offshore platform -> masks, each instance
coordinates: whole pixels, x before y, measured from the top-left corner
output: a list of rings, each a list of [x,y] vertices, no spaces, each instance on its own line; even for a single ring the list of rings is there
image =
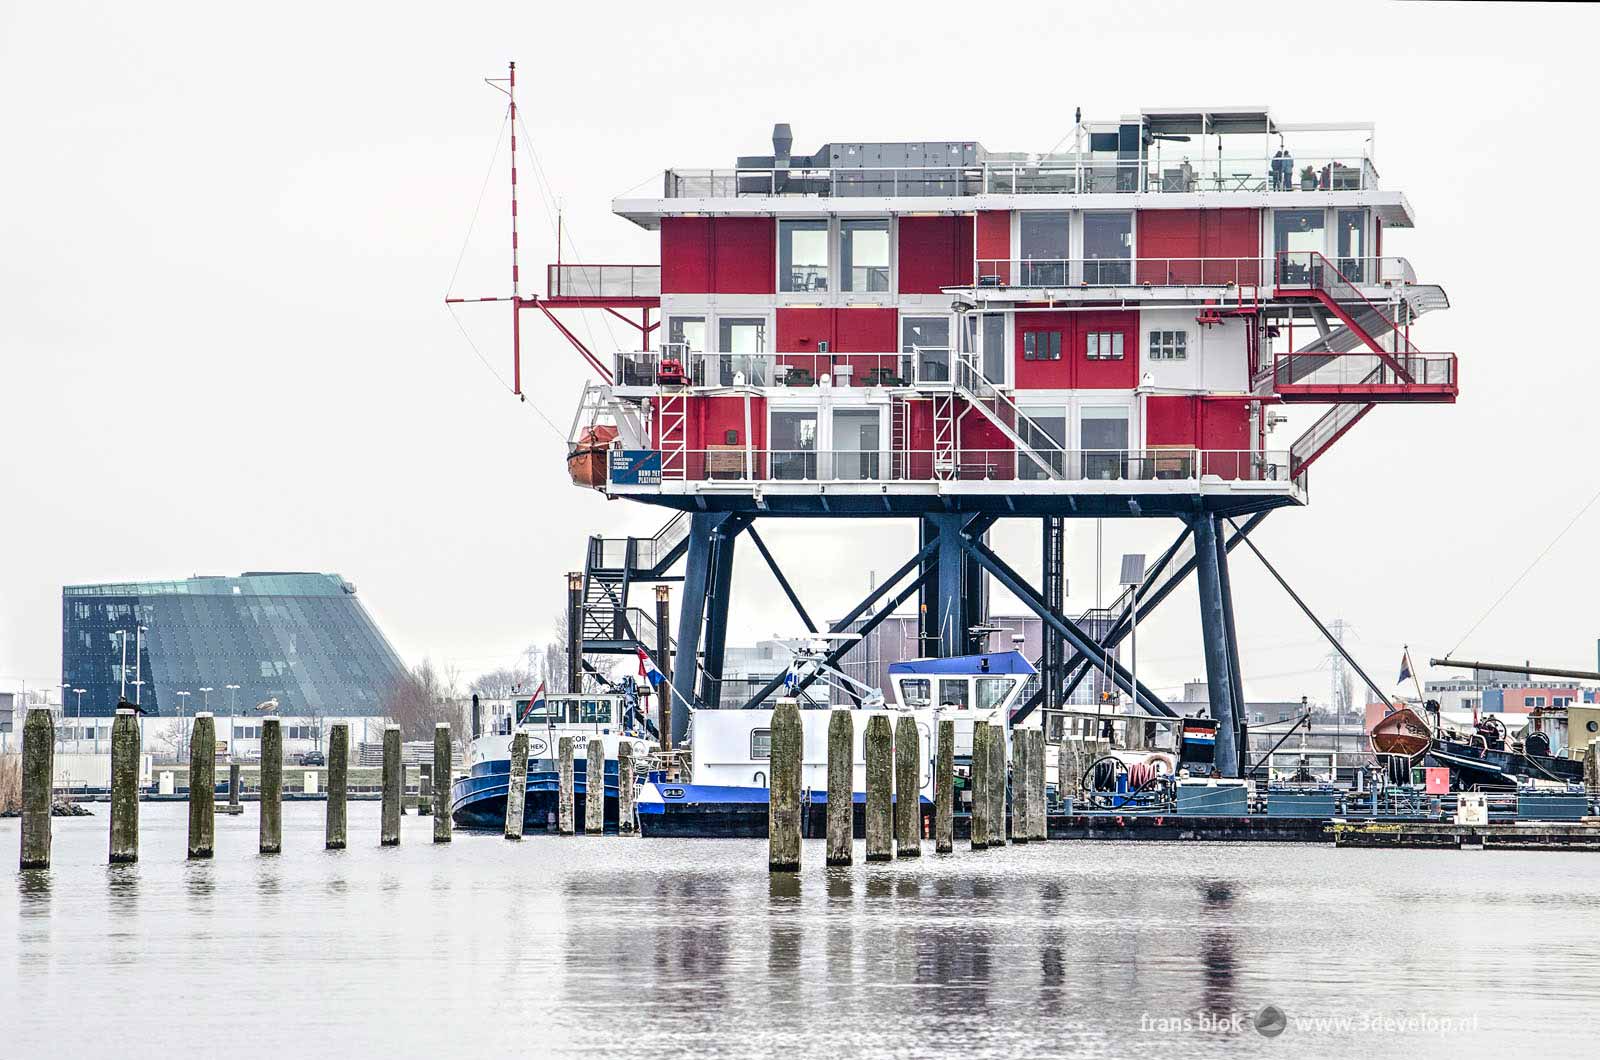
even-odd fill
[[[1196,576],[1218,774],[1239,777],[1245,757],[1244,694],[1230,585],[1229,554],[1274,509],[1308,503],[1308,473],[1324,453],[1378,405],[1454,402],[1457,357],[1415,345],[1413,322],[1449,302],[1440,287],[1420,282],[1406,259],[1383,253],[1387,232],[1414,224],[1406,196],[1379,183],[1372,124],[1284,122],[1263,107],[1149,109],[1110,121],[1079,119],[1061,148],[1044,154],[990,151],[976,141],[831,143],[798,154],[788,125],[774,128],[769,153],[738,157],[724,169],[669,169],[649,195],[615,199],[614,213],[660,235],[659,263],[550,266],[544,295],[514,295],[514,317],[531,308],[546,316],[594,367],[570,440],[573,478],[606,494],[674,510],[654,538],[592,539],[583,577],[572,582],[576,653],[650,651],[670,673],[671,703],[720,706],[734,548],[745,537],[768,563],[807,628],[818,629],[757,530],[766,519],[915,519],[921,546],[829,631],[863,633],[916,596],[926,653],[948,657],[981,651],[990,578],[1039,615],[1046,633],[1038,686],[1011,719],[1060,706],[1093,671],[1150,716],[1175,712],[1118,661],[1115,648],[1192,573]],[[1076,617],[1065,614],[1065,521],[1086,518],[1170,519],[1178,524],[1174,542],[1109,608]],[[987,543],[999,519],[1038,521],[1043,580],[1033,585]],[[568,310],[603,310],[639,329],[638,350],[591,351],[560,318]],[[669,635],[664,590],[654,615],[630,604],[631,588],[683,578],[675,638]],[[1327,407],[1292,441],[1277,436],[1284,404]],[[683,739],[689,712],[673,708],[663,739]],[[752,707],[779,689],[781,676],[748,698]],[[853,645],[841,637],[827,660],[835,666]]]

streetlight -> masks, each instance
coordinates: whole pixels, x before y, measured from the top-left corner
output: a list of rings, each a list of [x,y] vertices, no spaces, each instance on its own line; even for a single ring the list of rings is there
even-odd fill
[[[61,686],[63,692],[61,705],[62,707],[61,714],[63,726],[66,718],[65,711],[65,703],[67,694],[71,691],[72,687],[71,682],[63,682]],[[64,738],[63,736],[62,746],[64,750]]]
[[[224,686],[229,693],[230,702],[229,719],[229,753],[230,763],[233,759],[236,721],[236,693],[240,686],[231,683]]]
[[[81,714],[82,696],[86,690],[82,688],[73,688],[72,691],[76,694],[77,698],[75,713],[75,725],[81,725]],[[97,755],[99,751],[98,740],[98,724],[95,725],[95,752]]]
[[[187,740],[186,705],[191,692],[184,690],[180,690],[175,693],[180,699],[180,714],[179,753],[180,761],[187,757],[185,753]]]

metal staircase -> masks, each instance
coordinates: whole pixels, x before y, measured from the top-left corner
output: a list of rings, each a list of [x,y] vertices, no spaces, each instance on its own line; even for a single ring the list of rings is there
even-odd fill
[[[668,580],[667,572],[687,550],[690,521],[689,513],[678,513],[650,538],[608,538],[591,536],[585,562],[580,620],[583,651],[598,654],[631,654],[640,646],[653,653],[657,645],[655,619],[644,610],[627,604],[632,583]]]
[[[1065,476],[1065,450],[984,375],[971,354],[961,353],[954,358],[953,389],[970,405],[975,408],[1003,433],[1015,448],[1016,452],[1032,461],[1048,479],[1059,480]]]

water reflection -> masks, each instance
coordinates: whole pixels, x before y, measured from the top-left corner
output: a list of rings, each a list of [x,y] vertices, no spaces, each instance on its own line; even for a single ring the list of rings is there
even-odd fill
[[[1206,880],[1201,883],[1202,919],[1207,926],[1201,938],[1200,957],[1204,972],[1201,983],[1202,1008],[1213,1012],[1228,1012],[1236,1008],[1237,942],[1232,911],[1235,899],[1235,883],[1228,880]]]

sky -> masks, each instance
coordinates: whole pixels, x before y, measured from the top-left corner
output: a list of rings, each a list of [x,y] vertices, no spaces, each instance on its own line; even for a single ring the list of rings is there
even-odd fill
[[[0,182],[0,688],[58,683],[62,585],[276,569],[335,571],[347,577],[403,657],[452,665],[467,675],[516,662],[529,644],[546,639],[588,535],[649,534],[666,515],[571,486],[563,446],[586,369],[555,331],[525,314],[526,403],[509,396],[509,310],[474,306],[447,313],[443,296],[506,294],[509,274],[504,146],[492,170],[504,98],[484,83],[514,58],[537,171],[524,179],[523,270],[536,281],[552,254],[556,203],[582,261],[655,263],[655,237],[609,212],[611,200],[672,166],[712,167],[767,149],[772,123],[791,122],[800,152],[830,141],[974,139],[995,150],[1046,150],[1070,130],[1073,110],[1108,118],[1154,106],[1265,104],[1286,121],[1375,121],[1381,182],[1408,194],[1418,227],[1386,234],[1384,253],[1403,255],[1453,302],[1413,331],[1420,348],[1460,354],[1458,405],[1379,408],[1315,465],[1309,506],[1272,515],[1256,535],[1263,550],[1322,617],[1351,623],[1349,646],[1378,681],[1392,687],[1405,643],[1420,664],[1432,654],[1588,667],[1596,662],[1599,510],[1590,509],[1544,552],[1600,489],[1591,409],[1600,367],[1587,327],[1561,320],[1591,270],[1597,211],[1582,204],[1600,166],[1593,128],[1595,8],[1587,5],[1426,4],[1236,5],[1153,3],[991,9],[965,4],[473,4],[87,5],[0,4],[0,106],[7,146]],[[1327,645],[1248,555],[1232,562],[1243,670],[1251,699],[1327,698]],[[763,528],[813,614],[838,616],[911,552],[913,523],[838,523]],[[1192,588],[1140,624],[1140,677],[1166,691],[1204,673]],[[741,641],[797,629],[778,587],[748,546],[736,559],[732,636]],[[1106,598],[1123,552],[1160,552],[1176,526],[1123,520],[1102,527]],[[1096,525],[1069,523],[1070,610],[1094,603]],[[1037,577],[1037,523],[998,527],[996,548]],[[629,341],[629,328],[590,318],[577,332],[604,350]],[[1305,415],[1273,437],[1288,446]]]

